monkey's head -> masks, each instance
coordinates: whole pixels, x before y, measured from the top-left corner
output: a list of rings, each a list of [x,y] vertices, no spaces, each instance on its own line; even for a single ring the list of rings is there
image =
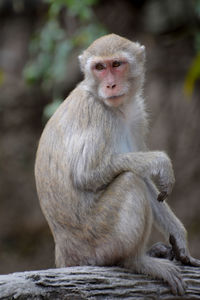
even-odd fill
[[[137,93],[141,93],[144,77],[145,47],[114,34],[108,34],[94,41],[79,57],[82,70],[85,76],[86,86],[93,95],[103,101],[107,105],[113,107],[117,107],[121,105]]]

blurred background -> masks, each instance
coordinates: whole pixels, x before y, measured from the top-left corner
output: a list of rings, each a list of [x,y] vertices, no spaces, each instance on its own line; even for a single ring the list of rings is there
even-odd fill
[[[41,212],[37,197],[34,179],[34,161],[39,138],[46,122],[61,102],[82,78],[78,64],[77,55],[95,39],[103,34],[113,32],[144,44],[147,52],[145,95],[151,126],[149,142],[150,149],[165,150],[172,159],[176,177],[176,185],[168,201],[173,210],[182,221],[188,230],[189,247],[193,256],[200,258],[200,63],[200,0],[193,0],[88,0],[0,0],[0,273],[47,268],[54,267],[54,243],[46,222]],[[158,234],[153,240],[162,239]]]

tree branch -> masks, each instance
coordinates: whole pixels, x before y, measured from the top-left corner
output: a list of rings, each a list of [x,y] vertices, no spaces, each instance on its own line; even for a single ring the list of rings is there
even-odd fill
[[[0,275],[0,299],[6,300],[7,299],[48,299],[57,300],[63,299],[67,300],[98,299],[163,299],[167,300],[177,299],[177,296],[173,296],[170,291],[168,285],[158,280],[153,280],[149,277],[144,275],[136,274],[124,269],[116,267],[93,267],[86,266],[82,267],[74,267],[58,269],[54,269],[16,273],[5,275]],[[188,286],[185,295],[179,299],[200,299],[200,268],[181,266],[180,267],[182,274]]]

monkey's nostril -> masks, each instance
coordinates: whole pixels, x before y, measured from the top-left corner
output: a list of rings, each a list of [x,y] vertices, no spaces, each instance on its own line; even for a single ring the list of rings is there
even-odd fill
[[[107,88],[110,89],[110,88],[113,89],[116,87],[116,84],[112,84],[114,85],[107,85]]]

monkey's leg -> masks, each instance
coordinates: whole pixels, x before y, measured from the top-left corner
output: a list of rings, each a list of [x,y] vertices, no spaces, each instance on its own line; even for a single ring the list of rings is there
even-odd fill
[[[116,181],[112,185],[112,193],[111,195],[116,202],[120,201],[121,206],[118,215],[118,220],[115,224],[113,229],[109,235],[108,235],[96,249],[97,256],[105,258],[104,263],[111,261],[112,263],[112,257],[117,254],[116,258],[120,261],[120,265],[128,268],[140,273],[149,275],[155,278],[162,279],[170,285],[171,289],[174,294],[184,294],[185,285],[181,277],[179,269],[170,261],[151,257],[145,255],[145,249],[151,228],[152,219],[150,203],[148,199],[149,195],[149,191],[141,178],[130,173],[125,173],[124,175],[120,175],[120,181]],[[110,198],[109,191],[108,189],[102,200],[108,203]],[[97,263],[100,264],[101,260]]]
[[[106,216],[101,224],[100,228],[103,228],[103,224],[107,224],[106,227],[110,228],[109,232],[101,241],[96,248],[97,260],[97,264],[102,264],[102,258],[105,264],[114,264],[119,263],[124,260],[124,258],[139,251],[143,251],[144,247],[150,233],[152,220],[151,209],[147,200],[147,197],[145,185],[141,178],[130,172],[124,172],[117,177],[107,189],[99,201],[99,207],[104,206],[104,216]]]
[[[99,201],[101,208],[103,204],[108,205],[112,212],[114,208],[115,213],[113,216],[117,221],[110,227],[110,218],[112,217],[109,213],[103,223],[106,222],[111,229],[107,235],[102,239],[95,249],[97,259],[96,262],[98,265],[113,264],[117,262],[121,265],[143,274],[147,274],[155,278],[162,279],[169,284],[174,294],[184,294],[185,285],[181,277],[180,270],[169,261],[150,257],[144,254],[147,241],[150,233],[152,220],[150,204],[148,200],[148,189],[141,178],[131,173],[123,173],[110,186]]]
[[[169,283],[174,293],[183,293],[184,289],[184,285],[181,279],[179,271],[171,262],[149,257],[144,255],[146,243],[150,233],[152,220],[150,204],[148,198],[148,190],[143,180],[139,177],[129,172],[124,172],[114,179],[97,200],[93,204],[91,211],[87,210],[86,219],[78,229],[73,227],[69,228],[62,226],[61,230],[54,233],[56,244],[56,259],[58,267],[78,265],[113,265],[118,264],[126,267],[141,273],[150,275],[156,278],[162,279]]]
[[[117,263],[125,257],[143,247],[151,228],[151,209],[147,200],[146,190],[145,185],[142,179],[130,172],[124,172],[115,178],[106,188],[103,192],[99,193],[99,197],[94,200],[90,208],[86,207],[85,211],[81,213],[86,217],[78,216],[77,227],[69,225],[56,226],[56,230],[54,232],[54,236],[56,244],[56,263],[57,267],[71,266],[76,265],[112,265]],[[88,201],[87,196],[85,192],[85,198],[81,201]]]

